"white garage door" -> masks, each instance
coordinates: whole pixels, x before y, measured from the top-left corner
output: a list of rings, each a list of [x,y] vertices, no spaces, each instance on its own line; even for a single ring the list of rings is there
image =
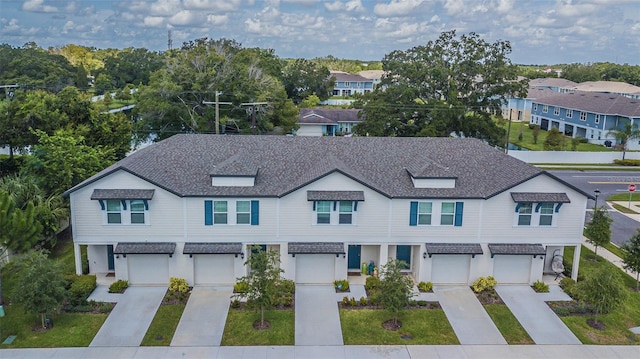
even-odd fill
[[[133,285],[152,285],[169,284],[169,278],[168,255],[164,254],[159,255],[147,254],[129,254],[127,256],[129,280],[129,283]]]
[[[297,254],[295,258],[296,260],[296,283],[301,284],[324,284],[333,283],[335,279],[335,260],[336,256],[332,254]]]
[[[217,284],[231,284],[235,283],[234,259],[234,255],[230,254],[207,254],[209,255],[202,254],[198,255],[194,255],[194,277],[196,285]]]
[[[434,284],[467,284],[469,279],[470,263],[471,255],[434,255],[432,258],[432,273],[431,277]]]
[[[498,283],[498,284],[519,283],[529,283],[531,271],[531,264],[532,256],[528,255],[499,255],[494,257],[494,276]]]

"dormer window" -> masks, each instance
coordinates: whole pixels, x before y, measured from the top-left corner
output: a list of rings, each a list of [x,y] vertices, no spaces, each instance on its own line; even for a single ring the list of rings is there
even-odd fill
[[[253,187],[258,173],[258,166],[253,164],[250,160],[240,155],[236,155],[221,163],[215,166],[210,175],[212,180],[212,186],[219,187]]]

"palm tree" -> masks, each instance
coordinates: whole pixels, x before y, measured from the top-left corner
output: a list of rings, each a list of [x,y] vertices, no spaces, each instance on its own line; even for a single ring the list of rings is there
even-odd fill
[[[607,136],[613,136],[616,140],[616,142],[622,145],[623,153],[622,160],[626,159],[625,158],[628,142],[631,140],[640,138],[640,130],[637,124],[633,123],[633,125],[631,121],[622,126],[611,130],[607,132]]]

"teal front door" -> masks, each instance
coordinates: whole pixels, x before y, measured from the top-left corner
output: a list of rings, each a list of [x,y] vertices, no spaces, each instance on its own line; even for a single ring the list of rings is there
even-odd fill
[[[399,260],[406,262],[407,266],[410,266],[404,269],[408,269],[410,268],[411,260],[411,246],[409,245],[399,245],[397,246],[396,255],[396,259]]]
[[[108,270],[110,271],[114,271],[115,267],[114,264],[114,260],[113,245],[107,245],[108,263]]]
[[[348,250],[348,269],[360,269],[361,267],[361,245],[349,245]]]

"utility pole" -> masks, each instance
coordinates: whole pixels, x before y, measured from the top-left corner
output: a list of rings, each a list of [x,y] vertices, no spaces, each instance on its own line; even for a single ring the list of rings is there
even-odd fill
[[[249,106],[251,108],[246,111],[250,111],[251,115],[251,122],[252,132],[255,136],[257,130],[256,127],[256,115],[258,108],[258,106],[262,106],[270,104],[267,102],[252,102],[250,103],[241,103],[241,106],[245,107]]]
[[[509,116],[508,129],[506,139],[505,149],[505,153],[508,154],[508,150],[510,138],[510,133],[511,123],[512,109],[509,109]]]
[[[211,102],[212,101],[203,101],[202,103],[205,105],[215,105],[215,133],[219,135],[219,105],[232,105],[232,102],[220,102],[219,99],[219,95],[223,93],[219,91],[215,91],[215,101]]]

